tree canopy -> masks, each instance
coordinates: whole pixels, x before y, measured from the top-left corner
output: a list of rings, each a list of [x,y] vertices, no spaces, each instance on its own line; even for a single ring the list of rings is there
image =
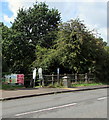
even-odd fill
[[[58,25],[60,22],[60,14],[57,9],[49,9],[47,5],[44,3],[39,3],[35,2],[37,3],[33,5],[33,7],[28,8],[30,9],[25,9],[21,8],[18,13],[17,18],[16,17],[15,21],[12,26],[13,29],[19,32],[22,32],[24,35],[24,39],[25,37],[26,41],[30,42],[34,45],[36,46],[37,44],[44,47],[48,47],[48,48],[53,45],[53,42],[55,38],[54,31],[57,31],[58,27]]]
[[[3,55],[9,68],[11,72],[24,73],[30,72],[31,64],[35,59],[36,58],[35,53],[36,49],[36,45],[40,45],[40,46],[48,48],[52,46],[54,43],[54,42],[56,35],[55,35],[58,29],[58,25],[60,21],[60,13],[55,9],[49,9],[47,5],[44,3],[37,3],[28,9],[24,9],[24,8],[19,9],[17,16],[15,20],[10,29],[5,26],[4,25],[2,29],[3,31]]]
[[[105,46],[105,42],[100,38],[96,38],[91,31],[89,31],[86,27],[79,19],[76,19],[59,25],[59,29],[57,36],[57,40],[56,38],[55,44],[52,49],[47,49],[42,47],[42,48],[38,46],[37,48],[36,46],[37,51],[36,54],[37,58],[34,62],[33,64],[37,66],[46,67],[50,73],[50,70],[54,71],[58,67],[60,67],[62,72],[72,73],[73,72],[82,73],[91,72],[95,72],[97,64],[100,65],[99,61],[104,59],[105,52],[104,48]]]

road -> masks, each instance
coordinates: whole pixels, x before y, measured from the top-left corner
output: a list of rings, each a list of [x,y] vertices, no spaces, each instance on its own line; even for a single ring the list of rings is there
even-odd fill
[[[19,99],[6,101],[3,101],[2,106],[2,110],[3,118],[107,118],[107,97],[108,99],[107,93],[107,89],[99,89],[97,90],[83,91],[79,92],[65,93],[51,95],[32,97]]]

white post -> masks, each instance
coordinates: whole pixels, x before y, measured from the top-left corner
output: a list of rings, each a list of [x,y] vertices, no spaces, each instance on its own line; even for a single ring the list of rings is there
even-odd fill
[[[42,74],[42,68],[39,68],[38,71],[40,83],[40,85],[44,86],[44,80]],[[42,79],[42,83],[41,85],[41,81]]]
[[[75,75],[75,81],[77,84],[77,72]]]
[[[61,69],[57,68],[57,81],[59,85],[59,74],[60,70]]]
[[[52,74],[52,84],[53,86],[54,79],[54,77],[53,79],[54,74]]]
[[[85,81],[87,84],[88,81],[88,77],[86,72],[85,74]]]
[[[36,67],[33,71],[33,87],[35,87],[35,83],[36,75]]]

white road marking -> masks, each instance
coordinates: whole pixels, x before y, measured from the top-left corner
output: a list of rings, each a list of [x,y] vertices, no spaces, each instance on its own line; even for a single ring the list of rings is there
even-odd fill
[[[73,104],[68,104],[60,106],[48,108],[35,111],[27,112],[14,115],[17,116],[15,117],[20,116],[29,114],[36,113],[46,111],[52,110],[55,109],[67,107],[72,106],[78,104],[76,103],[71,103]]]
[[[96,99],[98,100],[102,100],[108,98],[106,97],[102,97],[100,98]]]

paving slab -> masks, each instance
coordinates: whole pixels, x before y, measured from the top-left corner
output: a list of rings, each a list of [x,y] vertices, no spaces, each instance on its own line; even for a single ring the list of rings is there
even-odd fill
[[[8,100],[22,98],[29,97],[38,96],[52,94],[62,93],[69,92],[81,91],[90,90],[99,89],[108,88],[109,86],[107,85],[103,85],[101,86],[91,86],[83,87],[69,88],[28,88],[28,89],[26,88],[14,90],[0,90],[0,92],[2,95],[1,97],[0,95],[0,100]]]

